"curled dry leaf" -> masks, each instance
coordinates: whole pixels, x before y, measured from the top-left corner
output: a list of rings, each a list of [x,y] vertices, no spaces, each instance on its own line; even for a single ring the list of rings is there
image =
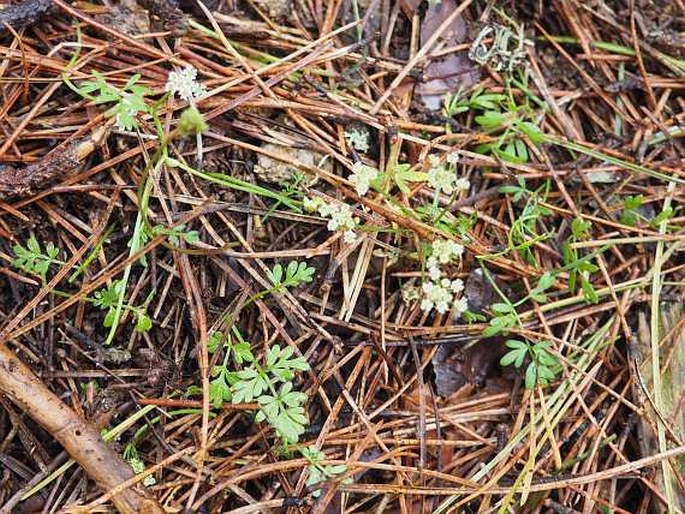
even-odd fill
[[[442,106],[443,100],[446,94],[469,89],[480,80],[480,68],[468,58],[467,50],[456,52],[452,52],[444,56],[432,59],[423,71],[424,81],[416,87],[416,93],[429,110],[439,110]],[[442,0],[441,2],[430,4],[421,25],[421,45],[425,44],[447,17],[451,15],[457,7],[457,2],[453,0]],[[464,16],[459,16],[445,32],[442,45],[438,45],[432,51],[453,47],[466,41],[468,29]]]
[[[443,344],[436,352],[432,361],[435,377],[435,384],[438,394],[443,397],[449,396],[465,384],[483,385],[497,368],[497,363],[503,352],[504,348],[501,340],[486,340],[469,345],[465,347],[460,344]],[[497,293],[479,268],[470,272],[465,284],[464,295],[467,299],[470,312],[480,313],[497,300]],[[497,287],[505,287],[499,283]]]
[[[466,384],[471,384],[479,387],[484,386],[486,381],[498,368],[497,364],[503,352],[503,346],[501,342],[485,341],[480,341],[465,347],[460,344],[444,344],[439,347],[432,360],[435,377],[435,385],[438,395],[442,397],[448,397]]]

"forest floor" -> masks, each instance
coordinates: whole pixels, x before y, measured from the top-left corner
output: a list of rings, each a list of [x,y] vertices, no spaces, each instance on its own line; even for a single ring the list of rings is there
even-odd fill
[[[427,1],[415,0],[129,0],[113,1],[24,0],[0,6],[0,513],[61,512],[404,513],[452,512],[645,513],[685,511],[685,309],[685,6],[682,0]]]

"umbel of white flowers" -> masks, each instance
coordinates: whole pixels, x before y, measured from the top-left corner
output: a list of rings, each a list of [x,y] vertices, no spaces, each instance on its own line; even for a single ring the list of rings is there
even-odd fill
[[[355,230],[359,222],[358,218],[354,217],[350,206],[344,203],[328,203],[319,197],[310,198],[306,196],[303,200],[303,206],[305,210],[311,212],[318,211],[321,216],[330,218],[326,228],[331,231],[343,231],[343,241],[346,243],[353,243],[358,238]]]
[[[168,79],[165,87],[165,91],[169,92],[173,95],[177,95],[182,99],[192,105],[194,101],[199,99],[206,94],[206,90],[205,86],[197,81],[197,70],[192,66],[188,66],[179,71],[173,71],[169,73]]]
[[[429,155],[428,158],[431,166],[427,174],[427,182],[437,193],[441,192],[447,195],[464,190],[468,190],[470,184],[468,179],[464,178],[458,178],[454,169],[441,163],[439,158],[435,155]],[[452,153],[446,158],[449,165],[455,165],[458,160],[458,154]]]
[[[202,132],[207,129],[207,125],[202,115],[194,103],[206,94],[206,90],[205,86],[197,81],[197,70],[192,66],[188,66],[179,71],[170,71],[165,88],[165,91],[169,92],[172,96],[177,94],[179,97],[187,102],[189,106],[184,112],[181,117],[181,122],[179,127],[182,132],[195,132],[197,144],[197,158],[198,166],[202,161],[203,150],[202,137]]]
[[[426,263],[430,280],[425,282],[422,286],[422,297],[420,308],[428,314],[434,307],[438,313],[443,314],[453,309],[458,314],[462,314],[468,310],[468,304],[465,297],[458,297],[464,290],[463,281],[459,279],[451,280],[447,278],[441,278],[442,274],[441,265],[446,265],[463,255],[464,247],[454,241],[443,239],[437,239],[431,243],[431,253]]]

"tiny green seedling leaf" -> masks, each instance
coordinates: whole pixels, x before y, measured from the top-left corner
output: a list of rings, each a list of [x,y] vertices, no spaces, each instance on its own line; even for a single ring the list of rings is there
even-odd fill
[[[546,142],[546,137],[542,131],[540,130],[538,126],[530,122],[523,121],[519,121],[516,125],[516,129],[517,128],[530,139],[531,142],[535,144],[540,144]]]
[[[595,304],[600,300],[593,286],[585,277],[581,276],[580,283],[582,292],[584,297],[587,302]]]
[[[152,321],[150,317],[143,311],[139,311],[136,319],[136,323],[135,330],[139,332],[145,332],[151,329],[152,325]]]
[[[512,200],[517,203],[523,196],[527,194],[531,194],[531,191],[527,190],[525,179],[522,177],[517,177],[517,185],[508,185],[502,186],[497,190],[501,193],[508,193],[513,194]]]
[[[103,289],[99,290],[94,293],[94,298],[93,305],[103,310],[116,307],[123,284],[119,280],[115,280],[109,285]]]
[[[673,217],[674,212],[673,208],[669,206],[654,217],[649,223],[650,227],[654,228],[658,228],[661,223],[666,221],[672,217]]]
[[[638,219],[638,215],[637,210],[642,204],[644,200],[644,195],[635,195],[633,196],[626,196],[623,200],[623,211],[619,220],[623,224],[631,226],[636,226]]]
[[[634,210],[641,206],[644,200],[644,195],[636,195],[634,196],[626,196],[623,201],[624,209],[630,210]]]
[[[59,254],[59,249],[51,242],[47,243],[44,253],[40,244],[33,234],[27,241],[25,247],[18,243],[12,247],[16,258],[12,262],[13,266],[26,272],[40,276],[43,283],[47,282],[47,274],[51,265],[56,264],[62,264],[64,263],[56,258]]]
[[[266,375],[253,368],[246,368],[237,373],[238,382],[233,386],[232,390],[233,396],[232,400],[234,404],[251,402],[260,396],[269,389],[270,383]]]
[[[500,360],[500,365],[505,366],[511,365],[520,369],[528,358],[524,379],[525,387],[532,390],[536,385],[545,386],[552,382],[556,377],[560,369],[558,357],[549,351],[551,344],[548,340],[535,343],[529,341],[513,340],[507,340],[505,344],[509,350]]]
[[[92,300],[92,304],[102,310],[107,311],[103,322],[103,326],[110,327],[114,324],[117,317],[116,312],[120,297],[124,295],[124,283],[120,280],[115,280],[111,284],[104,288],[95,292]],[[146,311],[148,305],[152,299],[155,291],[153,290],[148,296],[145,301],[141,306],[135,306],[123,304],[124,308],[131,312],[135,321],[135,330],[138,332],[146,332],[152,328],[152,321]]]
[[[402,193],[407,194],[410,192],[407,182],[420,182],[426,180],[426,173],[413,171],[410,164],[404,163],[396,165],[392,170],[391,175],[395,183]]]
[[[491,307],[492,311],[498,314],[507,314],[515,311],[514,306],[509,303],[494,303]]]
[[[94,81],[81,84],[76,90],[84,97],[92,100],[97,104],[116,103],[104,113],[109,117],[116,117],[116,125],[123,130],[134,130],[138,125],[136,117],[140,113],[146,114],[150,112],[150,108],[145,101],[144,97],[152,94],[152,90],[136,83],[140,78],[140,74],[135,74],[129,78],[121,90],[107,83],[103,75],[93,70]]]
[[[307,487],[312,487],[321,482],[335,478],[337,476],[347,472],[347,465],[322,465],[321,462],[327,457],[324,453],[313,446],[298,449],[302,455],[309,463],[307,481],[306,483]],[[312,496],[319,497],[321,493],[321,489],[312,489]]]
[[[573,237],[577,239],[581,239],[587,236],[588,233],[591,226],[591,221],[585,221],[579,218],[575,218],[572,222],[571,227],[571,232]]]
[[[211,354],[216,353],[224,343],[224,336],[222,332],[218,331],[214,331],[209,334],[207,341],[207,351]]]
[[[284,272],[282,264],[275,264],[273,268],[267,272],[267,276],[272,283],[276,292],[283,292],[289,288],[295,287],[303,283],[307,283],[312,281],[316,269],[308,266],[306,262],[291,261],[288,265]]]
[[[475,117],[475,121],[482,127],[486,129],[493,129],[498,128],[504,126],[507,122],[507,117],[502,113],[495,111],[488,111],[481,115]]]

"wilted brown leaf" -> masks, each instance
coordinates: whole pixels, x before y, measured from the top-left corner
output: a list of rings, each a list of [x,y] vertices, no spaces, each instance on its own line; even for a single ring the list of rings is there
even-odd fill
[[[415,88],[417,94],[429,110],[436,110],[440,109],[445,95],[459,90],[466,90],[480,81],[480,68],[470,60],[464,50],[433,59],[424,69],[424,81]],[[453,0],[444,0],[439,3],[429,5],[421,25],[421,44],[424,44],[457,7],[457,2]],[[433,51],[456,46],[466,41],[468,29],[467,22],[463,16],[459,16],[445,32],[442,45],[437,46]]]

